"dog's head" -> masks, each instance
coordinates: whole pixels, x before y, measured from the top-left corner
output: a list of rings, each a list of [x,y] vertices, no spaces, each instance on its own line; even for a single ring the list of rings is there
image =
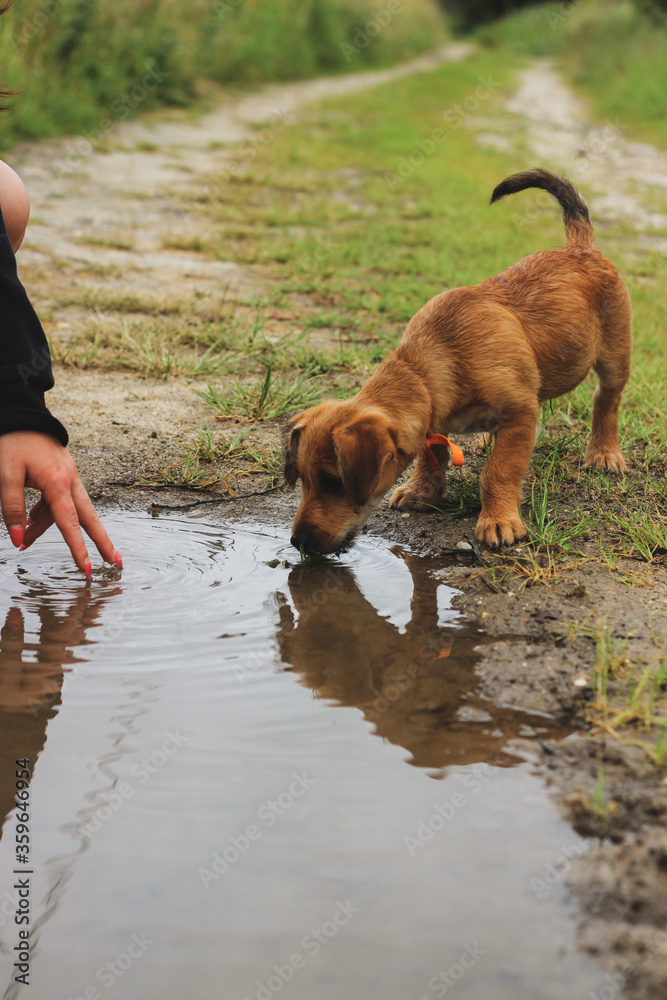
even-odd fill
[[[285,479],[290,486],[302,479],[302,499],[295,519],[291,541],[295,547],[324,554],[342,551],[351,544],[376,505],[414,457],[406,451],[399,425],[380,408],[360,406],[354,399],[343,402],[325,402],[293,417],[287,424],[285,446]]]

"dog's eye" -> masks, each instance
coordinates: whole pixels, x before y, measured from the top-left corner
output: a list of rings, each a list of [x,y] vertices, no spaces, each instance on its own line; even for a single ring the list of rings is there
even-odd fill
[[[338,493],[342,490],[343,486],[342,480],[335,476],[324,473],[320,473],[319,480],[320,489],[327,494],[334,495]]]

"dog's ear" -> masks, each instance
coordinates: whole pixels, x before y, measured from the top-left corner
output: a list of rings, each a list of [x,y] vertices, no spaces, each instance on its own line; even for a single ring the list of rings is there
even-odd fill
[[[346,491],[357,507],[362,507],[367,504],[376,488],[383,470],[387,462],[396,460],[396,445],[395,436],[385,417],[379,414],[366,414],[353,422],[339,428],[333,432],[333,442],[336,455],[339,473]]]
[[[300,436],[305,425],[302,420],[302,415],[300,414],[291,419],[284,428],[283,442],[284,452],[284,478],[289,486],[294,486],[298,480],[299,474],[297,460]]]

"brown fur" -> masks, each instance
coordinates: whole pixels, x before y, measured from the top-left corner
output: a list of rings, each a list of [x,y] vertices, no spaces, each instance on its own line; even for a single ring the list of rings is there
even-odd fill
[[[631,308],[627,288],[611,263],[595,248],[588,210],[577,190],[566,180],[543,170],[514,175],[495,188],[493,199],[529,187],[541,187],[555,195],[562,206],[568,240],[565,248],[537,252],[477,285],[449,290],[428,301],[409,323],[400,345],[380,366],[355,397],[341,402],[326,402],[298,414],[288,424],[285,475],[291,486],[301,477],[304,488],[292,535],[293,545],[322,553],[338,552],[350,544],[378,502],[416,457],[417,463],[410,480],[391,495],[392,507],[423,510],[439,500],[442,484],[426,462],[425,451],[431,405],[433,410],[433,432],[451,435],[476,431],[490,432],[494,439],[493,451],[481,476],[482,510],[476,526],[476,537],[489,545],[510,544],[526,535],[519,513],[521,484],[533,449],[541,403],[574,389],[594,367],[600,382],[595,392],[592,429],[584,463],[621,473],[626,467],[618,443],[618,408],[629,375],[631,354]],[[432,447],[444,473],[449,461],[449,449],[442,445]]]

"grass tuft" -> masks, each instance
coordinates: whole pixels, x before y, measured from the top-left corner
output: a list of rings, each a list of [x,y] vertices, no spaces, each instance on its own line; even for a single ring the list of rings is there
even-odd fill
[[[319,381],[308,371],[294,375],[289,374],[276,378],[269,366],[264,377],[258,381],[253,383],[237,382],[225,387],[224,394],[217,390],[213,385],[209,384],[206,390],[195,390],[196,394],[215,410],[220,420],[238,417],[251,421],[274,420],[300,409],[313,405],[320,400],[321,388]]]

